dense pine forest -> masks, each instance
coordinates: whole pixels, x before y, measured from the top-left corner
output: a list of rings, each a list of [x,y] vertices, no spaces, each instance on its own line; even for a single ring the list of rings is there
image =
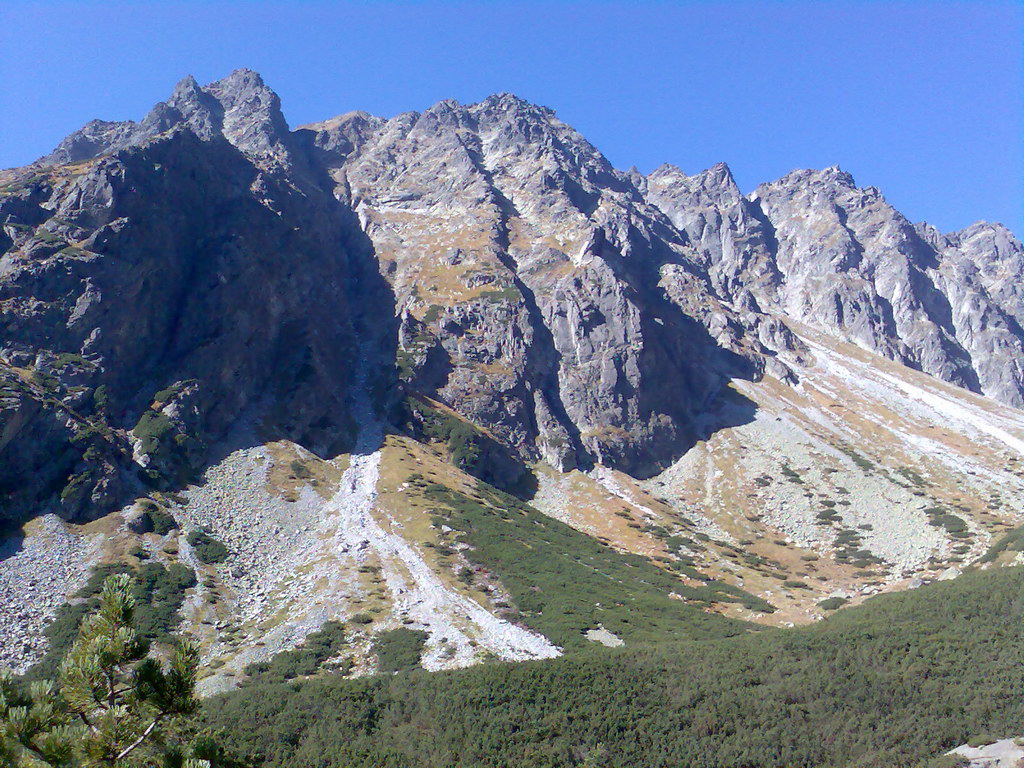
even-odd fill
[[[931,766],[955,764],[941,755],[951,747],[980,736],[1005,737],[1020,734],[1024,720],[1024,568],[968,574],[955,581],[874,599],[812,627],[642,648],[586,652],[553,661],[490,665],[454,672],[407,671],[359,680],[325,677],[281,683],[256,683],[208,702],[204,718],[229,750],[250,765],[338,768],[357,766],[692,766],[696,768],[794,766]]]

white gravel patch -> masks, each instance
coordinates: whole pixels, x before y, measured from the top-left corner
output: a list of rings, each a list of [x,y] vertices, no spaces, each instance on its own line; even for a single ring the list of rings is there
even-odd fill
[[[0,666],[20,674],[41,658],[46,649],[44,629],[67,598],[85,584],[92,563],[98,556],[98,541],[72,533],[61,519],[51,513],[35,520],[27,526],[30,532],[23,540],[9,539],[0,544],[0,657]]]
[[[969,761],[967,768],[1016,768],[1024,759],[1024,749],[1016,743],[1017,739],[1002,739],[991,744],[975,747],[964,744],[946,753],[948,755],[953,755],[965,758]]]
[[[635,495],[628,489],[624,487],[617,477],[615,471],[603,466],[597,466],[587,474],[607,491],[617,498],[621,499],[640,511],[647,518],[653,522],[659,521],[662,516],[637,499]],[[706,535],[715,540],[735,544],[735,539],[715,522],[691,505],[682,505],[681,500],[669,500],[675,509],[683,514],[693,525],[695,530]]]
[[[761,514],[763,523],[797,545],[825,554],[832,550],[838,528],[856,529],[862,539],[862,546],[891,565],[896,573],[913,572],[926,566],[928,559],[949,543],[938,528],[929,525],[927,515],[922,511],[930,502],[891,482],[879,473],[865,474],[849,457],[825,441],[818,439],[785,415],[779,416],[760,409],[752,422],[733,429],[734,438],[747,448],[740,462],[731,462],[743,475],[745,484],[756,487],[756,497],[750,498],[745,510]],[[716,449],[713,445],[689,453],[657,478],[670,490],[684,487],[689,478],[709,473],[714,462],[702,460],[701,450],[713,453]],[[826,507],[816,498],[823,491],[837,505],[831,508],[841,519],[836,527],[818,524],[815,514]],[[789,481],[779,470],[786,464],[803,479],[803,484]],[[708,474],[705,492],[708,499],[715,499],[715,478]],[[772,480],[767,486],[758,487],[753,480],[765,475]],[[815,490],[815,499],[805,496],[807,489]],[[861,529],[862,524],[871,526],[870,530]]]
[[[205,473],[203,485],[190,487],[185,493],[189,504],[176,508],[176,517],[188,523],[188,528],[203,527],[226,545],[231,554],[218,568],[221,579],[238,598],[233,608],[240,623],[257,621],[277,611],[290,592],[289,588],[297,569],[313,560],[321,545],[316,529],[322,517],[323,499],[310,487],[303,488],[297,501],[290,502],[269,492],[265,485],[272,458],[266,448],[259,446],[235,451]],[[203,568],[183,540],[180,556],[198,570]]]
[[[589,629],[584,633],[586,638],[591,641],[599,643],[607,647],[621,647],[625,645],[624,641],[616,635],[602,626],[600,626],[596,629]]]
[[[330,619],[343,619],[356,610],[352,602],[363,596],[352,560],[341,562],[330,546],[331,521],[327,517],[325,500],[309,485],[300,489],[297,501],[291,502],[269,492],[265,484],[273,458],[264,446],[237,449],[206,471],[202,485],[189,487],[184,493],[189,503],[173,510],[186,529],[202,527],[229,549],[229,558],[213,567],[228,593],[225,601],[230,617],[215,629],[242,628],[233,645],[218,632],[216,641],[204,648],[204,662],[226,657],[226,664],[214,675],[199,682],[203,696],[231,687],[230,675],[239,673],[249,664],[267,659],[282,651],[293,649]],[[209,597],[202,583],[204,570],[211,568],[199,562],[183,535],[180,540],[179,559],[196,570],[200,583],[182,614],[189,618]],[[185,630],[198,630],[186,622]]]
[[[971,399],[979,396],[964,391],[962,398],[954,398],[947,395],[938,381],[933,392],[812,342],[808,342],[814,349],[818,363],[817,370],[809,371],[817,387],[822,388],[819,372],[824,372],[840,381],[854,393],[861,393],[872,401],[882,403],[913,424],[938,424],[978,441],[993,442],[1018,454],[1024,454],[1024,414],[1015,409],[992,402],[993,411],[982,407]],[[960,453],[954,452],[939,443],[914,434],[908,434],[886,423],[895,438],[902,440],[913,451],[924,451],[945,464],[950,469],[964,474],[968,469],[975,473],[986,475],[989,481],[1005,481],[1008,477],[994,472]]]
[[[550,469],[542,467],[536,473],[538,487],[535,495],[530,501],[531,506],[548,516],[580,531],[596,537],[599,533],[596,527],[580,519],[576,512],[579,504],[572,492],[574,473],[562,474]]]
[[[562,652],[543,636],[495,616],[477,602],[447,586],[413,546],[399,535],[385,530],[373,514],[377,497],[383,428],[374,416],[365,392],[359,387],[353,400],[353,412],[360,426],[356,449],[342,478],[340,490],[328,504],[329,513],[338,521],[334,536],[335,546],[339,552],[353,556],[360,564],[374,554],[381,564],[382,575],[392,597],[392,617],[407,622],[406,626],[425,630],[429,634],[421,665],[430,670],[467,666],[479,660],[479,650],[487,650],[503,660],[516,661],[556,657]],[[399,527],[388,515],[389,526],[393,531]]]

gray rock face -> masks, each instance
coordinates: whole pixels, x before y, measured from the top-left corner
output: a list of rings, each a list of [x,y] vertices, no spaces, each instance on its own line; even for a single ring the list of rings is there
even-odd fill
[[[202,88],[190,75],[179,81],[168,101],[158,103],[139,124],[133,121],[113,122],[93,121],[61,142],[54,151],[36,164],[44,167],[81,162],[149,141],[178,126],[185,127],[203,142],[223,137],[261,168],[282,168],[290,165],[288,145],[291,135],[281,110],[279,97],[264,84],[260,76],[251,70],[240,69],[225,78]]]
[[[803,322],[950,382],[1018,407],[1024,406],[1024,378],[1021,371],[1024,337],[1020,325],[1022,245],[1005,227],[980,222],[961,232],[944,236],[928,225],[913,225],[887,203],[877,188],[858,189],[850,175],[837,168],[794,172],[777,181],[760,186],[748,200],[741,195],[726,168],[720,165],[691,178],[668,166],[657,170],[647,179],[646,193],[701,252],[716,287],[730,300],[749,303],[751,296],[761,310]]]
[[[306,128],[338,185],[336,194],[351,204],[371,239],[404,321],[400,344],[409,384],[437,397],[499,435],[529,458],[541,458],[563,469],[599,461],[645,473],[678,453],[695,437],[694,422],[731,375],[755,375],[756,364],[721,349],[708,329],[712,316],[728,313],[708,291],[706,274],[662,213],[645,201],[633,182],[552,112],[503,93],[470,107],[444,101],[422,114],[406,113],[386,122],[357,113]]]
[[[674,166],[662,165],[641,182],[646,198],[664,212],[675,226],[698,251],[717,291],[728,300],[743,304],[753,294],[771,294],[782,280],[774,259],[774,244],[770,228],[765,226],[760,208],[742,195],[727,165],[720,163],[694,176],[687,176]]]
[[[980,222],[948,237],[946,243],[936,249],[938,264],[936,282],[948,298],[957,340],[970,356],[979,381],[977,390],[1016,407],[1024,407],[1024,305],[1024,290],[1020,284],[1024,271],[1024,247],[1003,225]]]
[[[286,433],[321,451],[337,450],[351,431],[345,401],[353,355],[369,355],[379,366],[372,385],[384,401],[405,392],[434,396],[478,424],[523,457],[565,469],[600,462],[644,476],[666,466],[715,425],[707,419],[731,378],[798,378],[775,354],[802,351],[786,322],[796,320],[1012,405],[1024,406],[1024,298],[1019,284],[1024,248],[1004,227],[983,222],[948,236],[905,220],[875,189],[861,189],[839,168],[795,172],[745,197],[723,164],[691,177],[668,165],[648,175],[620,171],[550,110],[502,93],[470,106],[450,101],[387,120],[358,111],[290,132],[276,96],[252,71],[242,70],[206,87],[187,77],[140,122],[91,122],[30,167],[0,173],[0,252],[0,487],[9,520],[55,507],[68,517],[105,510],[140,477],[171,486],[206,460],[206,447],[242,415],[257,412],[270,433]]]
[[[65,141],[58,152],[71,152],[77,165],[52,167],[52,154],[0,200],[0,217],[6,233],[0,265],[0,453],[0,484],[5,492],[1,518],[18,519],[52,506],[69,519],[107,510],[139,481],[174,487],[205,461],[207,445],[223,436],[239,417],[258,419],[265,435],[290,435],[318,451],[337,452],[352,431],[344,400],[356,346],[349,296],[357,294],[359,235],[355,220],[325,191],[291,170],[288,134],[275,97],[251,74],[237,74],[202,91],[188,79],[136,129],[131,145],[89,160],[81,139]]]

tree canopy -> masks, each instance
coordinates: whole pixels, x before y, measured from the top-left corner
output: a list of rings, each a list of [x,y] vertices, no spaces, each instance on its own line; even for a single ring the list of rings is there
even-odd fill
[[[199,708],[195,687],[199,656],[198,646],[191,640],[181,640],[164,663],[151,656],[149,643],[138,634],[135,624],[136,603],[129,574],[108,576],[103,586],[97,611],[83,621],[79,634],[60,666],[58,681],[33,681],[27,687],[7,672],[0,677],[0,763],[21,768],[130,768],[170,760],[188,768],[209,768],[209,761],[181,757],[181,750],[167,742],[164,736]]]

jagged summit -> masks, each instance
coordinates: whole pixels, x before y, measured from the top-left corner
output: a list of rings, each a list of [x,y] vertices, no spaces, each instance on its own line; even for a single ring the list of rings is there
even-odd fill
[[[177,100],[186,97],[191,94],[196,94],[201,90],[197,81],[193,75],[189,74],[181,79],[176,85],[169,100],[172,104]]]
[[[184,126],[205,142],[221,135],[241,150],[262,158],[264,162],[272,165],[286,163],[289,130],[277,94],[267,87],[258,73],[248,69],[238,69],[227,76],[202,88],[190,74],[178,82],[167,101],[157,103],[140,122],[130,121],[112,122],[92,121],[83,128],[64,139],[53,152],[32,165],[45,167],[83,161],[142,144],[178,126]]]
[[[32,165],[50,165],[82,161],[138,143],[182,121],[202,137],[225,128],[218,119],[212,119],[212,114],[222,110],[228,117],[235,143],[249,144],[252,149],[271,153],[274,142],[255,138],[268,133],[279,139],[289,131],[276,93],[266,85],[261,75],[252,69],[238,68],[227,76],[202,87],[192,75],[186,75],[177,83],[168,100],[157,105],[141,122],[94,120],[64,139],[53,152]],[[462,103],[454,99],[443,99],[422,112],[410,111],[389,119],[405,123],[414,122],[425,114],[489,111],[496,109],[518,115],[524,118],[557,119],[555,110],[531,102],[511,92],[497,92],[475,103]],[[749,196],[757,201],[766,185],[807,185],[825,188],[856,188],[854,177],[837,164],[821,169],[796,169],[774,181],[764,183]],[[325,120],[299,126],[298,131],[330,131],[350,124],[379,125],[390,120],[356,109]],[[704,185],[718,184],[735,186],[732,171],[724,161],[692,175],[704,179]],[[653,170],[648,176],[658,179],[670,176],[691,177],[676,166],[666,163]],[[881,194],[875,187],[868,187],[863,191]],[[566,126],[569,131],[582,140],[578,133]],[[963,231],[986,222],[978,222]],[[947,233],[951,238],[959,233]]]
[[[796,169],[774,181],[765,183],[759,186],[755,192],[759,197],[763,195],[762,189],[766,187],[802,187],[826,190],[855,189],[857,184],[851,174],[841,169],[837,164],[823,169]]]
[[[508,92],[501,92],[490,95],[481,101],[469,106],[480,108],[497,108],[527,114],[536,114],[551,118],[556,117],[556,113],[552,108],[534,103],[515,94]]]
[[[690,175],[685,173],[675,165],[663,164],[650,173],[647,178],[648,183],[660,188],[677,185],[692,189],[702,189],[711,194],[733,196],[739,193],[739,189],[728,165],[722,161],[704,170]]]
[[[555,113],[550,108],[537,105],[508,92],[504,92],[491,95],[480,101],[464,103],[452,98],[440,100],[422,112],[414,111],[404,112],[390,119],[398,121],[415,121],[425,114],[437,115],[447,113],[473,113],[480,110],[493,109],[554,117]],[[299,130],[326,131],[353,121],[376,123],[388,122],[389,118],[378,116],[362,110],[353,110],[328,119],[299,126]]]

